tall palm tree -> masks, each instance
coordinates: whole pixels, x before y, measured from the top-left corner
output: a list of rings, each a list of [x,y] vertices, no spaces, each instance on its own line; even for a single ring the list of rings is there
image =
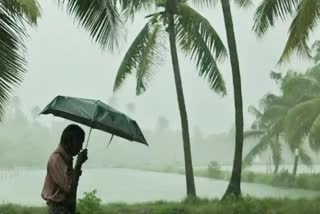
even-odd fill
[[[221,0],[221,2],[224,18],[230,57],[230,61],[232,70],[232,74],[234,93],[235,119],[236,130],[235,137],[235,149],[233,165],[232,173],[230,181],[226,191],[223,197],[224,199],[231,194],[238,196],[242,195],[241,194],[241,180],[242,164],[243,142],[243,112],[242,91],[241,82],[240,67],[239,62],[236,42],[232,16],[230,5],[230,0]],[[248,0],[235,0],[241,6],[249,5],[250,1]]]
[[[25,49],[25,41],[27,37],[26,29],[26,25],[35,25],[40,15],[40,10],[39,6],[35,0],[26,1],[14,0],[0,0],[0,121],[3,117],[6,104],[13,91],[14,86],[18,85],[22,81],[26,68],[26,62],[23,56]]]
[[[232,70],[234,94],[235,118],[236,129],[235,138],[235,149],[233,165],[232,173],[231,177],[230,182],[224,195],[223,199],[232,194],[236,196],[241,196],[241,181],[242,163],[243,141],[243,115],[242,92],[241,81],[240,68],[237,49],[236,41],[231,10],[230,3],[231,0],[221,0],[222,9],[223,13],[225,26],[227,37],[228,46],[230,58],[229,58]],[[214,5],[219,1],[215,0],[193,0],[194,3],[201,5]],[[250,0],[232,0],[240,7],[247,7],[253,4]]]
[[[170,47],[174,77],[181,121],[185,163],[187,194],[189,196],[196,196],[196,192],[194,182],[188,121],[184,98],[179,64],[177,50],[177,45],[179,45],[182,51],[188,56],[196,62],[200,76],[207,79],[211,89],[220,94],[226,94],[225,86],[216,63],[216,59],[223,59],[226,55],[226,50],[221,40],[215,30],[206,19],[193,9],[183,0],[168,0],[166,1],[144,1],[148,3],[153,2],[153,5],[146,4],[147,7],[155,7],[159,12],[149,15],[149,20],[133,42],[124,57],[117,74],[114,85],[114,92],[120,88],[127,76],[136,71],[136,79],[137,83],[136,90],[137,96],[146,90],[148,82],[153,71],[152,67],[161,56],[160,53],[161,47],[165,45],[164,34],[167,30]],[[134,15],[136,8],[142,8],[141,4],[135,5],[133,1],[132,3],[124,9]]]
[[[23,54],[26,50],[24,43],[26,38],[28,37],[26,30],[26,25],[35,25],[40,15],[40,7],[37,0],[0,0],[0,86],[0,121],[3,117],[6,104],[15,87],[22,82],[24,73],[26,72],[26,61],[24,58]],[[57,2],[64,5],[67,13],[73,16],[76,22],[88,31],[92,39],[101,45],[102,49],[108,49],[112,50],[117,44],[122,23],[116,5],[116,1],[104,0],[85,1],[81,0],[57,0]]]
[[[256,11],[255,18],[254,29],[258,36],[262,36],[266,33],[269,28],[274,26],[277,20],[287,20],[288,17],[294,17],[290,27],[289,32],[289,36],[282,54],[278,63],[282,63],[288,60],[294,51],[301,56],[311,57],[311,51],[307,44],[310,34],[316,27],[319,22],[320,14],[320,1],[316,0],[262,0]]]

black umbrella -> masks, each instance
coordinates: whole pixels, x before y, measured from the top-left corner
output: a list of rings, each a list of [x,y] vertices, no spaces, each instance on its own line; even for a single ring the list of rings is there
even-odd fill
[[[98,100],[71,97],[61,96],[57,96],[54,100],[50,102],[40,114],[50,114],[83,124],[90,127],[90,130],[87,142],[86,149],[87,147],[92,129],[96,129],[104,131],[123,138],[127,139],[127,140],[139,142],[143,144],[148,145],[137,123],[133,120],[124,114],[118,111],[104,103]],[[112,137],[109,143],[110,144]]]

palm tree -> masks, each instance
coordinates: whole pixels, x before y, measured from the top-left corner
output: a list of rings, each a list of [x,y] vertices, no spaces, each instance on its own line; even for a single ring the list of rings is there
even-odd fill
[[[299,160],[305,165],[309,167],[312,163],[312,160],[303,147],[304,141],[302,140],[298,141],[288,140],[285,136],[285,121],[287,117],[289,110],[294,106],[287,96],[279,96],[272,94],[266,94],[260,103],[263,112],[261,112],[257,109],[253,107],[250,107],[249,111],[255,115],[256,119],[252,125],[252,129],[244,133],[244,139],[254,138],[258,138],[259,140],[257,144],[251,149],[244,159],[244,166],[251,164],[254,157],[260,154],[269,148],[271,150],[273,162],[275,167],[274,173],[277,173],[281,162],[282,150],[282,144],[287,144],[295,158],[294,163],[293,175],[297,174],[296,173]],[[288,76],[284,78],[289,78]]]
[[[233,165],[232,173],[230,181],[225,194],[224,193],[223,199],[232,194],[236,196],[241,196],[241,181],[242,163],[243,141],[243,115],[242,92],[241,82],[240,67],[239,62],[236,42],[232,16],[230,5],[230,0],[221,0],[222,10],[223,12],[228,45],[230,58],[229,58],[232,70],[234,94],[235,118],[236,129],[235,138],[235,149]],[[251,0],[233,0],[237,5],[241,7],[247,7],[253,4],[252,3]],[[192,0],[196,3],[202,5],[215,5],[217,2],[217,0]]]
[[[241,180],[242,164],[243,142],[243,112],[242,91],[241,82],[240,67],[239,62],[236,42],[231,11],[230,4],[230,0],[221,0],[221,2],[224,18],[230,57],[230,61],[232,70],[232,74],[234,93],[235,119],[236,130],[235,137],[235,149],[233,165],[232,173],[230,181],[226,191],[223,197],[224,198],[232,194],[236,196],[241,196]],[[245,6],[250,4],[250,0],[235,0],[241,6]]]
[[[289,79],[284,83],[283,90],[291,91],[290,93],[298,94],[300,98],[297,101],[293,107],[288,111],[285,122],[285,132],[288,140],[296,144],[305,139],[308,138],[310,145],[313,150],[318,151],[320,147],[320,137],[319,133],[320,127],[320,95],[319,97],[320,89],[320,65],[316,65],[316,66],[310,69],[304,74],[297,74],[292,78]]]
[[[281,145],[279,139],[279,132],[274,131],[274,124],[264,121],[264,117],[263,113],[253,106],[249,106],[249,112],[255,116],[255,121],[254,121],[250,130],[244,132],[244,139],[259,139],[258,143],[253,147],[245,157],[243,161],[243,166],[250,165],[255,157],[265,152],[268,148],[271,150],[274,167],[274,173],[277,173],[281,162]]]
[[[3,119],[5,107],[8,100],[13,91],[13,88],[21,82],[26,69],[26,62],[22,55],[25,50],[25,41],[27,37],[26,30],[26,25],[35,25],[40,15],[40,10],[39,6],[35,0],[26,1],[12,0],[0,0],[0,120]]]
[[[28,36],[26,32],[26,25],[35,25],[40,15],[40,7],[37,0],[0,0],[0,87],[0,121],[3,117],[6,104],[12,94],[14,88],[21,83],[23,79],[23,75],[26,71],[26,62],[22,54],[26,51],[24,43]],[[58,0],[58,3],[66,5],[65,6],[67,13],[73,16],[76,22],[88,31],[92,39],[101,45],[102,49],[108,49],[112,50],[117,44],[121,27],[121,22],[115,1],[97,0],[93,1],[73,0]]]
[[[209,22],[183,0],[168,0],[166,1],[142,1],[143,2],[153,2],[153,4],[146,4],[142,7],[141,2],[135,3],[130,1],[131,5],[125,7],[125,10],[134,14],[137,9],[154,6],[159,11],[148,16],[149,20],[142,30],[135,39],[125,55],[117,74],[114,85],[114,92],[120,88],[127,76],[136,71],[136,79],[137,83],[136,90],[137,96],[145,91],[152,72],[152,66],[160,57],[160,48],[165,45],[164,40],[165,32],[169,33],[169,40],[175,83],[181,121],[185,163],[187,194],[189,196],[196,196],[194,181],[191,152],[188,121],[184,98],[179,64],[177,50],[177,43],[183,52],[196,62],[199,71],[199,75],[207,79],[211,89],[220,94],[226,94],[225,86],[216,63],[216,59],[221,59],[226,56],[226,50],[221,40],[216,32]]]
[[[255,20],[253,28],[259,37],[263,36],[267,31],[271,27],[273,27],[278,19],[285,20],[289,17],[293,16],[293,20],[290,27],[289,32],[289,36],[282,54],[280,58],[279,63],[287,61],[291,55],[295,52],[301,56],[311,57],[311,51],[307,44],[309,37],[310,33],[314,30],[316,26],[319,21],[320,13],[320,1],[316,0],[262,0],[262,2],[257,8],[254,20]]]

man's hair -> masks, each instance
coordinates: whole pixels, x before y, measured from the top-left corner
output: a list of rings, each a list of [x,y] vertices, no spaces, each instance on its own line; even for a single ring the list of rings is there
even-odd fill
[[[61,145],[66,146],[64,145],[69,145],[73,142],[76,141],[83,142],[85,137],[85,133],[83,129],[80,126],[73,124],[69,125],[64,129],[64,130],[61,136],[60,143]]]

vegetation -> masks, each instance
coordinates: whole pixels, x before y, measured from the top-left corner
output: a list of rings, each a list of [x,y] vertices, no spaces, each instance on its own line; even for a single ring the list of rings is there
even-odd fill
[[[290,17],[293,17],[289,30],[289,36],[282,54],[279,61],[281,63],[288,61],[291,55],[295,52],[300,56],[304,56],[311,57],[312,55],[310,48],[308,45],[308,41],[310,37],[310,33],[315,29],[319,21],[320,11],[320,2],[315,0],[285,0],[273,1],[263,0],[257,8],[254,20],[254,29],[259,37],[263,36],[269,29],[275,25],[277,20],[286,20]]]
[[[280,95],[272,94],[267,94],[261,101],[261,111],[252,106],[248,110],[253,113],[256,118],[252,125],[252,128],[245,133],[245,138],[259,138],[259,143],[255,145],[251,151],[246,156],[244,160],[246,164],[250,164],[254,158],[262,153],[269,147],[272,152],[274,165],[276,174],[281,162],[282,149],[285,143],[289,147],[291,152],[294,156],[294,167],[292,173],[294,177],[297,173],[299,161],[309,166],[312,164],[312,159],[306,151],[306,142],[309,142],[309,149],[316,152],[320,149],[319,124],[319,99],[320,77],[319,78],[320,66],[318,63],[318,54],[317,41],[314,46],[315,52],[314,60],[315,65],[303,73],[295,71],[288,71],[285,75],[273,72],[271,76],[277,81],[280,89]]]
[[[249,197],[244,197],[240,200],[234,200],[235,198],[231,195],[224,201],[215,200],[197,199],[192,201],[172,202],[167,202],[163,201],[148,203],[134,204],[130,205],[122,203],[103,205],[95,202],[100,200],[95,195],[95,193],[87,193],[95,197],[86,197],[80,201],[79,206],[81,206],[80,212],[84,214],[89,214],[88,209],[89,208],[94,210],[90,213],[126,214],[146,213],[155,214],[195,214],[218,213],[225,214],[248,213],[256,214],[261,213],[300,213],[304,212],[312,214],[316,214],[320,208],[319,199],[308,200],[302,199],[297,200],[279,199],[257,199]],[[26,207],[10,204],[0,206],[0,212],[4,214],[24,214],[28,213],[37,214],[43,214],[47,212],[46,208],[40,207]],[[95,207],[91,205],[95,203]]]
[[[1,0],[0,3],[0,70],[0,121],[2,120],[4,115],[5,105],[9,98],[15,86],[21,83],[23,75],[26,71],[25,60],[21,53],[25,51],[25,41],[28,36],[26,32],[26,25],[36,25],[38,19],[40,15],[40,9],[36,0],[25,1],[15,0]]]

